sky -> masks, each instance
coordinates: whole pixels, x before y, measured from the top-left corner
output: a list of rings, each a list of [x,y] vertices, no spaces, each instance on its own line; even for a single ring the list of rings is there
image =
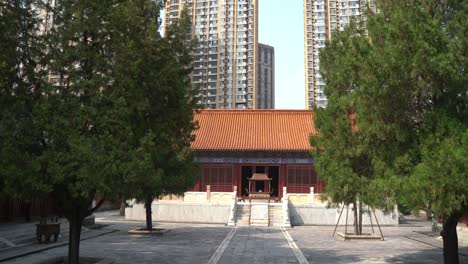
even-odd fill
[[[303,13],[303,0],[259,0],[259,23],[258,27],[259,43],[266,44],[274,47],[275,51],[275,109],[305,109],[305,96],[304,57]]]

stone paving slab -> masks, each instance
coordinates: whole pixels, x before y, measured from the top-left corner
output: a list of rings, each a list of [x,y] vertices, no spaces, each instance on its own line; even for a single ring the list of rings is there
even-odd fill
[[[443,263],[443,256],[442,249],[431,245],[406,238],[405,236],[409,236],[418,237],[425,240],[424,235],[413,232],[415,230],[425,230],[429,227],[408,226],[390,227],[381,227],[386,241],[352,240],[346,241],[336,236],[332,237],[334,227],[314,226],[299,226],[289,230],[289,232],[307,259],[311,263]],[[460,256],[460,263],[468,263],[468,257]]]
[[[289,245],[280,228],[265,228],[243,227],[239,227],[236,233],[225,250],[218,262],[219,263],[230,263],[234,264],[241,263],[276,263],[280,264],[285,263],[298,263],[297,259]]]
[[[4,223],[0,224],[0,251],[13,248],[19,246],[30,244],[37,243],[36,232],[36,225],[40,222],[36,221],[25,223]],[[67,233],[69,228],[68,221],[62,218],[57,222],[61,224],[60,227],[61,231],[59,237],[63,237],[65,233]]]
[[[161,237],[149,236],[129,236],[126,231],[145,224],[142,222],[126,221],[117,216],[106,215],[95,219],[100,224],[109,224],[102,231],[118,230],[116,232],[82,241],[81,246],[81,255],[85,256],[115,258],[117,263],[184,263],[197,264],[206,263],[210,260],[231,231],[235,231],[221,254],[217,263],[299,263],[281,228],[245,227],[232,228],[219,225],[160,223],[154,226],[172,230]],[[340,238],[332,236],[334,226],[300,226],[286,229],[309,263],[442,263],[442,249],[438,247],[440,241],[423,233],[430,230],[430,224],[417,222],[394,227],[381,227],[385,237],[385,241],[344,241]],[[15,264],[22,263],[33,264],[51,257],[62,256],[67,253],[66,242],[65,245],[1,263],[10,263]],[[468,263],[468,257],[461,256],[460,263]],[[463,244],[460,252],[468,248]],[[371,227],[364,227],[365,231],[369,231]]]
[[[29,255],[51,249],[68,245],[68,238],[69,240],[68,234],[60,237],[57,242],[49,243],[45,243],[39,244],[37,243],[20,246],[8,248],[9,249],[0,250],[0,262],[6,261],[20,257]],[[114,230],[88,230],[82,233],[81,238],[82,241],[100,236],[114,232]]]
[[[139,263],[143,264],[148,263],[207,263],[210,258],[214,253],[219,245],[231,230],[231,228],[221,226],[160,224],[155,227],[171,228],[171,231],[160,237],[156,236],[132,236],[127,234],[127,231],[144,223],[126,223],[120,222],[117,224],[113,224],[103,228],[103,230],[112,229],[117,229],[118,231],[110,234],[83,241],[80,246],[80,252],[81,256],[114,258],[117,264]],[[12,260],[3,263],[20,264],[34,264],[49,258],[67,254],[67,247],[63,246]]]

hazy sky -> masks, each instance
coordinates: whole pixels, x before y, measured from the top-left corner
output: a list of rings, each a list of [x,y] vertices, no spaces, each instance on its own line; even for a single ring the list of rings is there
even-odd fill
[[[304,63],[303,8],[303,0],[259,0],[259,25],[258,30],[260,43],[273,46],[275,50],[275,84],[276,88],[275,101],[275,109],[305,109],[305,90]]]

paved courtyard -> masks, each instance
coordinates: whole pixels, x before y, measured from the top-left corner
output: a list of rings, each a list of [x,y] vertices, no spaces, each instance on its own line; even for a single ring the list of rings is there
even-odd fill
[[[163,237],[130,236],[126,233],[131,228],[142,225],[142,222],[126,221],[116,218],[108,217],[104,213],[104,217],[98,218],[98,223],[107,225],[102,230],[116,230],[113,232],[81,241],[81,255],[114,258],[117,263],[249,263],[442,263],[441,240],[419,233],[430,230],[427,222],[412,222],[395,227],[383,227],[385,241],[344,241],[336,237],[332,237],[334,227],[326,226],[299,226],[291,229],[252,227],[242,227],[234,228],[217,225],[174,224],[162,223],[156,226],[171,229]],[[11,260],[1,263],[36,263],[51,257],[66,255],[67,246],[61,246]],[[465,244],[462,250],[461,263],[468,263],[468,250]]]

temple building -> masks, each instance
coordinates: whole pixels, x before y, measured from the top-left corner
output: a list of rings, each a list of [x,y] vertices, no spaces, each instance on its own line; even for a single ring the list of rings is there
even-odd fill
[[[310,187],[314,187],[318,193],[323,189],[323,184],[317,178],[310,152],[309,135],[316,133],[313,122],[313,113],[308,110],[205,110],[195,115],[195,119],[199,124],[199,128],[195,133],[196,138],[192,145],[196,155],[196,161],[201,164],[201,178],[192,191],[205,191],[209,184],[212,192],[229,192],[233,190],[233,186],[237,186],[237,196],[242,197],[249,196],[249,192],[269,192],[272,197],[282,197],[282,191],[285,185],[290,193],[310,193]],[[249,179],[255,174],[265,174],[271,182],[256,181],[256,187],[249,186]]]
[[[195,161],[200,164],[199,181],[182,195],[169,195],[153,201],[152,210],[155,221],[166,222],[208,223],[225,224],[233,226],[272,226],[291,227],[291,225],[335,225],[338,221],[342,226],[345,222],[338,208],[329,207],[328,199],[323,192],[326,187],[317,175],[309,142],[310,135],[317,133],[314,126],[313,112],[309,110],[268,110],[262,109],[246,110],[207,109],[196,113],[194,118],[200,128],[194,132],[196,139],[191,143],[195,154]],[[145,220],[145,209],[143,205],[130,200],[125,212],[126,219],[137,220]],[[381,211],[376,212],[382,225],[398,225],[398,211],[395,207],[394,212],[387,214]],[[363,224],[369,224],[369,219],[364,219]],[[354,221],[350,215],[349,222]]]

